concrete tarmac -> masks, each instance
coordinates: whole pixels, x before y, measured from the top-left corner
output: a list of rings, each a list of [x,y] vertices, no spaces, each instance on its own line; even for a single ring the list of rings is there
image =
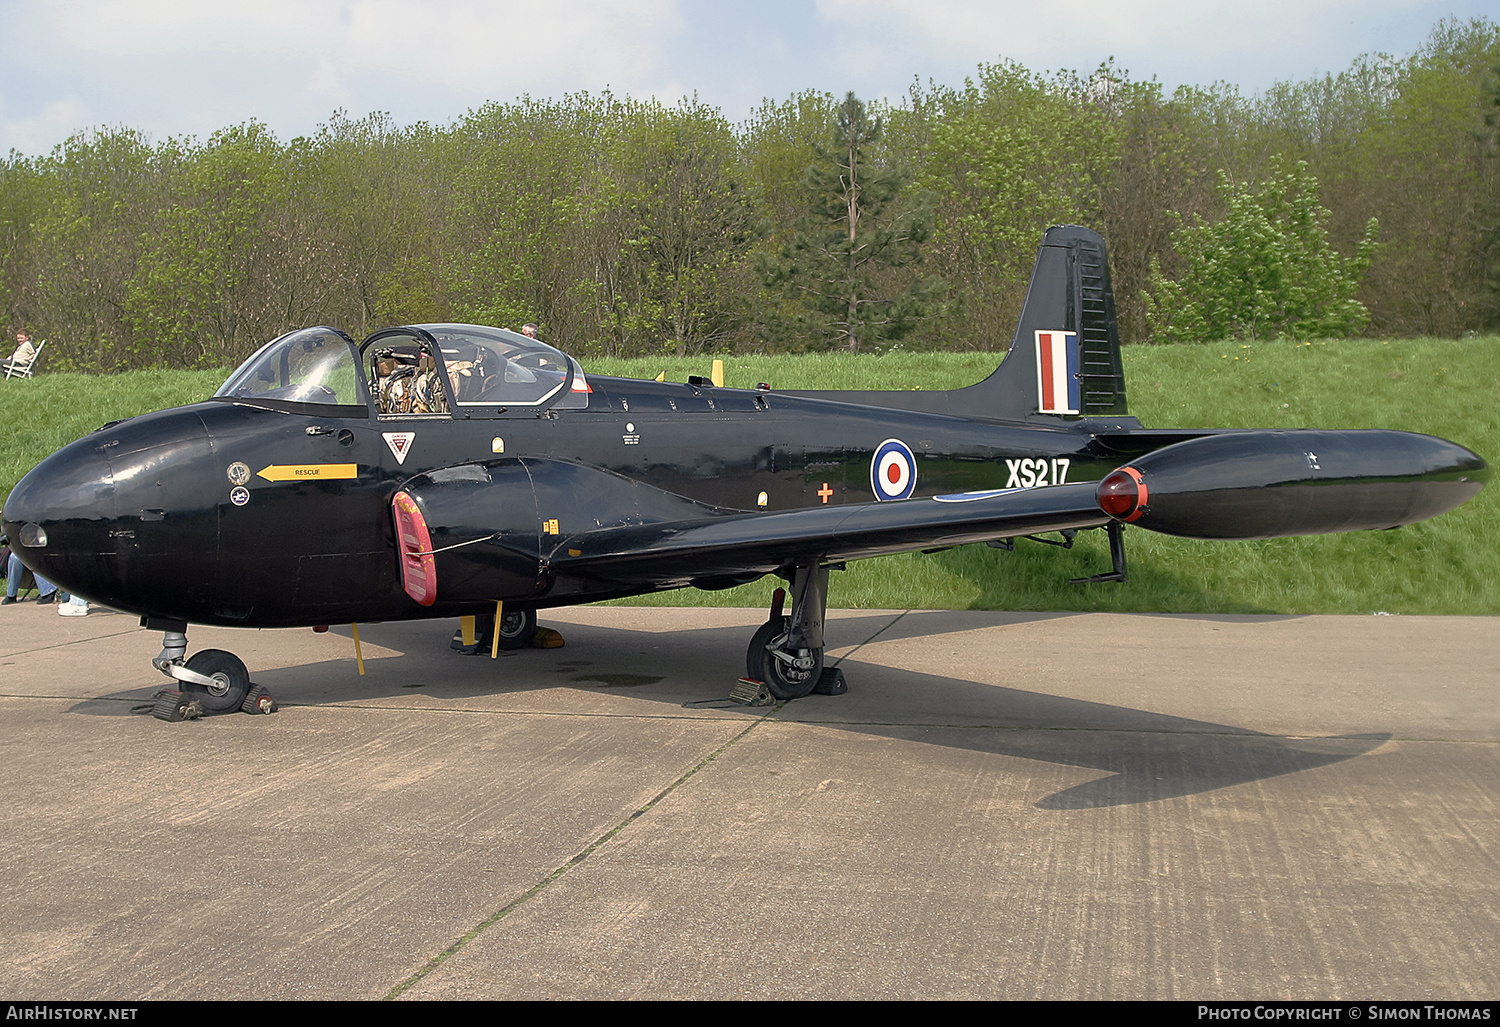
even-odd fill
[[[851,690],[766,708],[686,708],[730,692],[760,611],[585,608],[542,613],[567,647],[469,658],[448,651],[452,622],[361,625],[367,674],[357,675],[348,627],[329,632],[190,629],[190,647],[234,650],[282,705],[272,717],[237,714],[171,725],[148,716],[160,636],[109,610],[70,620],[28,602],[0,609],[0,905],[0,998],[12,1000],[674,998],[1494,999],[1500,992],[1500,639],[1495,618],[1190,616],[833,611],[827,637]]]

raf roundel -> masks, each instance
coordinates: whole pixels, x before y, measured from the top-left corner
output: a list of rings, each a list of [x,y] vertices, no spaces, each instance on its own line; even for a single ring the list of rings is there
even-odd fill
[[[887,439],[877,449],[871,461],[871,476],[872,488],[876,499],[881,501],[906,499],[912,495],[916,484],[916,463],[911,449],[903,442],[897,439]]]

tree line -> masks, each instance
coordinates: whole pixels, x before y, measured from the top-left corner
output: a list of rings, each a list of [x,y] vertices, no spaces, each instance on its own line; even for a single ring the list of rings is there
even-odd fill
[[[1452,336],[1500,328],[1500,26],[1479,19],[1441,22],[1410,56],[1364,55],[1344,71],[1246,96],[1229,84],[1167,90],[1108,64],[1090,73],[1038,74],[1014,63],[983,64],[962,87],[915,83],[901,103],[887,106],[811,91],[765,102],[739,125],[694,99],[673,106],[605,94],[489,103],[442,127],[336,113],[316,134],[283,142],[259,122],[225,128],[208,139],[153,141],[125,126],[81,132],[42,158],[12,153],[0,166],[0,320],[50,339],[50,368],[222,367],[288,328],[324,322],[358,335],[386,324],[457,320],[509,326],[538,322],[546,339],[580,355],[907,348],[992,349],[1007,346],[1040,236],[1050,224],[1095,226],[1109,241],[1122,335],[1128,343],[1295,331]],[[1305,308],[1311,268],[1329,269],[1328,310]],[[1246,293],[1250,314],[1224,313],[1223,292]],[[1296,311],[1273,293],[1279,278],[1297,287]],[[1270,249],[1297,250],[1282,269]]]

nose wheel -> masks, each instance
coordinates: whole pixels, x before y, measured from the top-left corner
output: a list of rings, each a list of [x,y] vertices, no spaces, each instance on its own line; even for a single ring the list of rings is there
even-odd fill
[[[184,631],[169,629],[164,632],[164,650],[151,662],[158,670],[180,683],[177,689],[165,689],[157,695],[151,714],[159,719],[174,721],[241,711],[249,713],[269,713],[275,710],[274,700],[262,687],[253,684],[243,661],[230,652],[214,649],[203,650],[184,660],[186,637]]]
[[[192,681],[184,681],[181,690],[197,701],[206,715],[234,712],[241,708],[251,688],[249,673],[243,662],[233,654],[222,650],[210,649],[193,654],[184,664],[187,669],[209,679],[208,683],[202,684]]]

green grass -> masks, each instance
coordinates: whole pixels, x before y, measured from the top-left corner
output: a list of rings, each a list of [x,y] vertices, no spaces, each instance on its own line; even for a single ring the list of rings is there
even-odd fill
[[[0,438],[5,441],[0,453],[0,495],[7,495],[21,477],[45,456],[110,421],[201,400],[212,395],[230,372],[223,370],[185,372],[152,370],[100,376],[71,373],[41,374],[31,380],[0,380]]]
[[[1399,530],[1244,543],[1186,541],[1134,529],[1125,532],[1131,577],[1127,584],[1070,585],[1066,580],[1109,569],[1104,533],[1083,532],[1070,552],[1020,539],[1012,554],[974,545],[931,555],[911,554],[858,562],[832,577],[830,602],[840,607],[1266,613],[1500,614],[1500,551],[1500,490],[1498,483],[1452,514]],[[1500,337],[1457,340],[1367,340],[1303,343],[1276,341],[1248,345],[1128,347],[1123,355],[1131,412],[1150,427],[1395,428],[1444,436],[1494,460],[1500,459]],[[0,493],[42,456],[108,420],[202,398],[212,393],[227,372],[139,372],[103,378],[59,374],[0,384],[0,420],[7,443],[0,457]],[[994,354],[894,354],[879,356],[726,357],[727,385],[744,387],[764,380],[779,388],[948,388],[975,382],[994,368]],[[714,594],[685,590],[630,600],[633,604],[763,606],[778,581],[771,579]],[[688,374],[709,374],[709,358],[590,362],[588,372],[684,380]]]

